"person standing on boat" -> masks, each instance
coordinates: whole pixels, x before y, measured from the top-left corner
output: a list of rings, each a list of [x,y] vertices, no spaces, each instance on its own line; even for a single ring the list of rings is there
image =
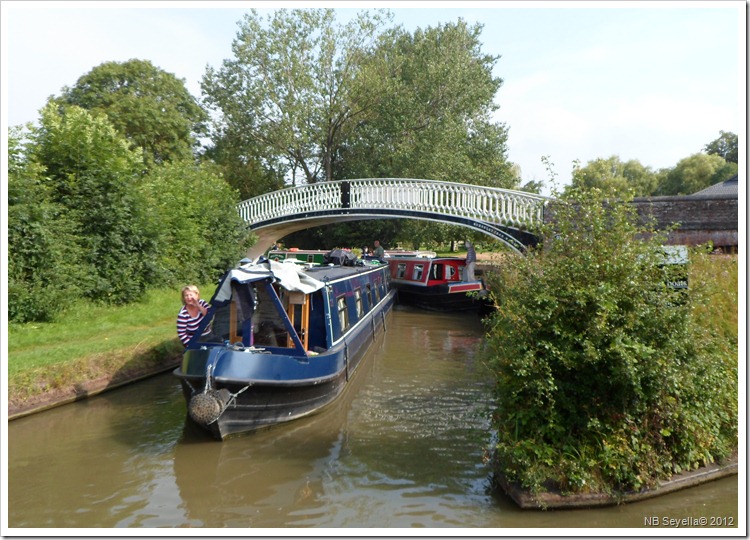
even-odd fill
[[[372,253],[373,257],[379,260],[384,262],[385,255],[385,251],[384,249],[380,244],[379,240],[375,240],[374,243],[374,248]]]
[[[474,272],[477,258],[475,250],[470,240],[466,240],[465,244],[467,251],[466,259],[465,276],[465,281],[474,281],[476,280]]]
[[[184,286],[181,292],[183,305],[177,317],[177,333],[181,342],[186,346],[197,330],[208,310],[209,304],[200,298],[200,293],[198,288],[194,285]],[[204,334],[208,333],[211,331],[207,328]]]

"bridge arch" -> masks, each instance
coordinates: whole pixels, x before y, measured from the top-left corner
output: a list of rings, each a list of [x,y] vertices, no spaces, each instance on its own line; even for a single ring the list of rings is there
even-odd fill
[[[248,257],[255,259],[266,251],[277,239],[299,230],[336,222],[391,218],[419,219],[464,226],[484,233],[502,242],[520,253],[537,242],[536,230],[543,223],[544,210],[548,197],[521,191],[431,180],[386,178],[382,179],[358,179],[309,184],[283,189],[246,200],[238,204],[238,211],[250,229],[258,235],[259,241],[248,251]]]

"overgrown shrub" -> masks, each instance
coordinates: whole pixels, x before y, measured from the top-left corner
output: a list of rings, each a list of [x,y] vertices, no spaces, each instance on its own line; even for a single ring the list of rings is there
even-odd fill
[[[488,361],[496,376],[496,403],[491,419],[498,438],[494,451],[498,473],[532,491],[555,488],[565,492],[603,491],[618,492],[651,486],[675,472],[696,467],[730,455],[737,443],[737,352],[717,347],[713,335],[705,335],[692,313],[705,298],[699,291],[691,290],[687,300],[667,285],[673,267],[663,265],[662,245],[664,238],[647,225],[639,224],[633,204],[607,201],[601,191],[573,189],[554,205],[554,222],[544,227],[542,247],[507,263],[489,279],[498,310],[488,321]]]
[[[207,166],[198,166],[190,162],[177,162],[154,167],[140,186],[141,193],[148,202],[150,218],[159,230],[156,262],[158,282],[162,285],[178,285],[186,283],[212,283],[225,271],[236,264],[245,254],[251,242],[254,238],[235,209],[240,196],[222,177],[216,174]]]
[[[77,267],[79,256],[73,232],[76,226],[64,217],[64,208],[50,200],[49,192],[40,180],[42,169],[36,164],[24,160],[25,138],[21,130],[11,130],[9,138],[8,200],[8,315],[10,320],[18,322],[35,321],[48,321],[78,297],[82,276]]]
[[[191,162],[156,165],[144,177],[140,150],[129,150],[127,141],[117,134],[104,116],[95,116],[75,106],[61,110],[49,104],[42,112],[41,126],[9,130],[8,245],[8,313],[10,322],[50,321],[79,298],[114,304],[138,301],[149,287],[178,286],[185,283],[210,283],[245,254],[252,237],[236,211],[238,194],[207,166],[198,166]]]

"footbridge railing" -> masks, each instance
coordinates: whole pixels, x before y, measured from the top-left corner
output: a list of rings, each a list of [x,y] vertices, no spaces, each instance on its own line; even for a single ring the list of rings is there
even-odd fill
[[[385,218],[392,217],[422,219],[458,224],[479,230],[497,238],[520,250],[536,241],[534,232],[543,221],[544,206],[548,198],[537,194],[520,191],[457,183],[426,180],[386,178],[346,180],[310,184],[284,189],[241,202],[238,206],[239,213],[253,231],[274,228],[277,236],[282,230],[287,233],[292,231],[290,224],[296,222],[296,230],[314,225],[313,221],[326,222],[341,220]]]

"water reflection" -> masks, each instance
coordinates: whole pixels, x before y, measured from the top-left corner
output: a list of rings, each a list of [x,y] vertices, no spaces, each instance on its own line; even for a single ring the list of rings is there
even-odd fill
[[[343,398],[320,414],[276,428],[218,443],[193,430],[185,421],[185,406],[177,381],[168,374],[84,401],[11,422],[8,427],[8,515],[10,527],[155,527],[216,528],[235,527],[498,528],[498,534],[508,534],[517,528],[643,528],[645,515],[679,517],[702,515],[738,516],[737,476],[641,503],[593,510],[559,511],[522,511],[504,494],[492,493],[483,455],[488,430],[482,412],[488,401],[488,379],[476,357],[483,335],[479,321],[471,317],[434,314],[398,309],[390,319],[385,339],[378,340]]]
[[[342,398],[317,415],[276,428],[230,439],[220,443],[208,439],[186,423],[180,442],[174,450],[174,476],[189,526],[212,527],[271,527],[294,526],[301,516],[321,516],[328,512],[321,498],[322,483],[340,458],[347,431],[347,411],[372,367],[374,350],[368,354]]]

